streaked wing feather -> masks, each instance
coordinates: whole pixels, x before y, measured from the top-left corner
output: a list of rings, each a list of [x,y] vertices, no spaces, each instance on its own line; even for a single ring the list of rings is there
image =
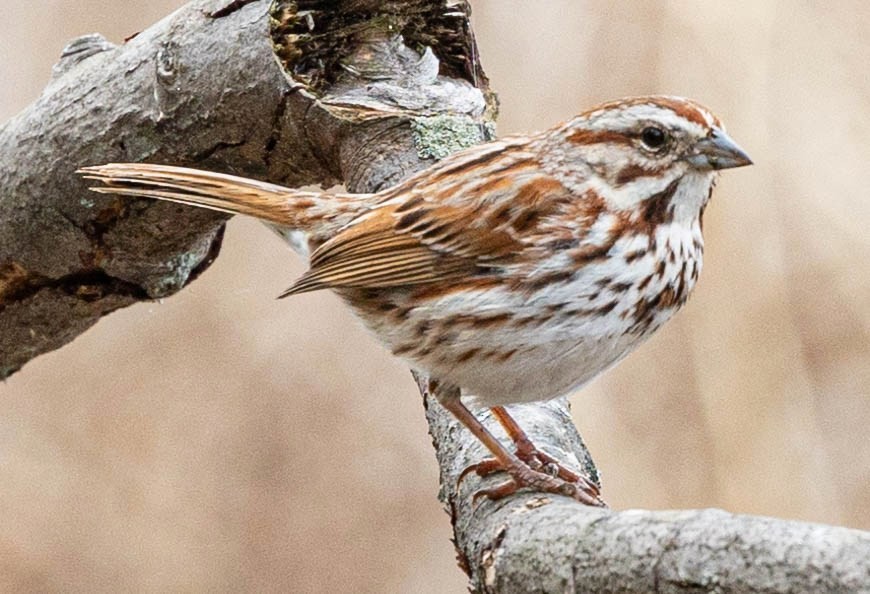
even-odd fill
[[[284,293],[288,295],[325,288],[378,288],[446,281],[474,272],[483,262],[504,256],[511,251],[507,246],[518,247],[515,241],[506,234],[488,232],[482,233],[477,229],[457,228],[459,217],[447,217],[448,223],[442,232],[424,239],[422,234],[407,230],[397,231],[394,208],[383,207],[368,215],[367,220],[359,222],[324,244],[312,256],[310,270]],[[441,222],[445,217],[439,213],[432,212]],[[484,235],[492,235],[486,244]]]
[[[475,167],[498,169],[498,173],[489,176],[482,170],[475,172],[464,186],[449,185],[447,190],[436,180],[431,186],[422,181],[396,191],[404,200],[384,199],[378,207],[357,219],[317,249],[310,258],[311,269],[285,292],[284,296],[326,288],[376,288],[449,282],[491,269],[522,261],[534,239],[535,230],[551,214],[563,206],[568,192],[562,185],[536,168],[526,155],[514,156],[493,154],[490,164],[475,163]],[[511,162],[519,163],[523,163],[512,169]]]

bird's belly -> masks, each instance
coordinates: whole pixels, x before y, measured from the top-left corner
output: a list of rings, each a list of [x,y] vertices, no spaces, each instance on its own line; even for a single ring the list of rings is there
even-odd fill
[[[488,407],[555,398],[577,389],[620,360],[645,339],[654,327],[632,332],[635,321],[627,301],[612,307],[593,305],[584,296],[573,300],[531,299],[504,307],[505,299],[496,290],[479,295],[466,295],[462,299],[446,300],[406,309],[398,308],[385,317],[382,313],[363,315],[365,321],[396,355],[441,381],[459,386],[472,402]]]
[[[390,292],[344,295],[378,337],[398,356],[440,381],[457,386],[480,405],[492,406],[557,398],[580,387],[630,353],[675,313],[691,290],[700,269],[700,249],[693,251],[692,235],[686,234],[686,247],[674,250],[666,235],[658,243],[666,252],[650,251],[647,255],[633,259],[630,266],[618,255],[590,265],[568,280],[523,291],[506,281],[484,285],[475,281],[417,292]],[[668,257],[673,250],[680,257]]]
[[[575,391],[626,356],[641,340],[620,335],[584,339],[577,341],[554,342],[531,346],[519,351],[511,360],[503,362],[487,362],[445,369],[441,372],[461,387],[472,405],[487,407],[551,399]]]

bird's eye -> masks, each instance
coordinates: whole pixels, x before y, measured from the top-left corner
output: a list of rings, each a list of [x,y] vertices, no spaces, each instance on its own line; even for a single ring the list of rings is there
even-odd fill
[[[659,127],[649,126],[642,130],[641,135],[641,141],[649,150],[660,150],[667,143],[667,133]]]

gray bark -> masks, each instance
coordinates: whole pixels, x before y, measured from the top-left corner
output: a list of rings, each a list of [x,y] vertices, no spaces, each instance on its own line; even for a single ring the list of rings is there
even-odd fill
[[[486,456],[480,443],[455,424],[418,380],[424,394],[430,428],[439,461],[442,488],[439,495],[451,515],[459,564],[469,574],[473,591],[489,593],[564,592],[612,593],[684,592],[749,593],[825,593],[870,592],[870,533],[846,528],[754,516],[732,514],[716,509],[675,511],[611,510],[587,507],[562,496],[520,493],[501,501],[480,500],[475,507],[471,497],[478,488],[492,486],[505,477],[467,476],[456,486],[462,470]],[[588,453],[571,420],[567,400],[561,399],[546,403],[509,407],[537,446],[599,479]],[[479,415],[494,433],[506,438],[487,413]]]
[[[66,344],[108,312],[135,302],[171,295],[195,278],[218,254],[224,217],[209,212],[150,201],[124,201],[92,195],[73,171],[80,166],[115,161],[150,161],[188,165],[250,176],[291,186],[343,182],[353,191],[372,191],[391,184],[449,152],[488,138],[495,104],[477,60],[465,5],[445,0],[359,0],[302,2],[298,13],[290,2],[276,2],[270,14],[267,0],[201,1],[194,2],[119,47],[95,35],[70,43],[42,97],[0,130],[0,303],[0,379],[9,375],[35,356]],[[442,473],[441,495],[453,520],[458,557],[475,590],[483,592],[596,592],[705,591],[820,592],[870,591],[870,535],[848,529],[728,514],[718,511],[651,512],[594,510],[560,497],[522,493],[498,502],[471,503],[473,491],[500,478],[468,476],[455,488],[462,469],[485,456],[480,445],[421,389]],[[562,459],[573,460],[597,481],[596,471],[562,401],[518,407],[512,412],[540,447]]]
[[[463,41],[471,43],[462,6],[452,8],[442,0],[419,0],[386,4],[381,13],[362,1],[344,2],[339,8],[318,11],[318,4],[335,6],[334,1],[308,2],[308,11],[296,15],[289,2],[277,2],[270,19],[268,1],[199,1],[192,3],[118,47],[95,34],[69,43],[45,91],[34,103],[0,129],[0,313],[0,379],[6,378],[33,357],[66,344],[109,312],[140,300],[165,297],[179,290],[209,265],[219,251],[224,215],[149,201],[130,202],[93,195],[74,171],[83,165],[135,161],[174,163],[252,176],[291,186],[344,182],[351,190],[367,191],[389,185],[430,162],[440,151],[481,141],[488,132],[487,101],[465,77],[487,84]],[[276,62],[273,46],[296,78],[289,80]],[[427,41],[443,58],[430,51],[420,55],[402,41],[416,47]]]

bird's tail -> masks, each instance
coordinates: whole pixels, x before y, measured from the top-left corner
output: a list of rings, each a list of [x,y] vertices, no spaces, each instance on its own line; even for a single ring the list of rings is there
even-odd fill
[[[99,166],[84,167],[78,171],[87,179],[99,181],[105,185],[90,188],[96,192],[150,198],[197,206],[228,213],[248,215],[287,229],[300,231],[321,242],[348,222],[367,209],[366,194],[330,194],[297,190],[248,178],[181,167],[140,163],[113,163]]]

